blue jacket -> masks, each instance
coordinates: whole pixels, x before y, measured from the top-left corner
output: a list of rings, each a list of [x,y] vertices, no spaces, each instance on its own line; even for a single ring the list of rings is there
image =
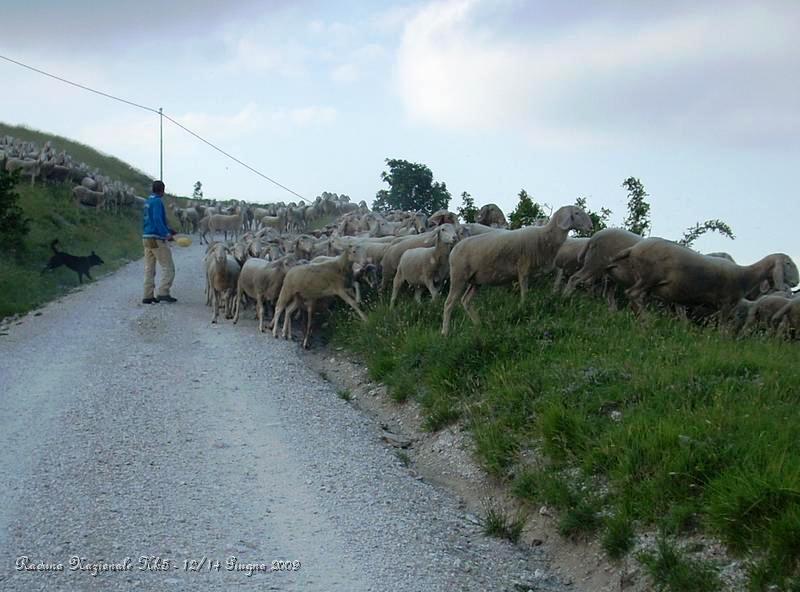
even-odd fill
[[[168,226],[165,208],[161,198],[152,193],[144,204],[143,211],[143,238],[153,238],[166,240],[174,233]]]

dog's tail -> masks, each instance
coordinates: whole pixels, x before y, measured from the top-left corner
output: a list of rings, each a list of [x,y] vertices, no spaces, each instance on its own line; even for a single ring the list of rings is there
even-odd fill
[[[60,252],[56,249],[56,245],[60,242],[59,241],[58,239],[54,239],[51,243],[50,246],[54,253],[57,254]]]

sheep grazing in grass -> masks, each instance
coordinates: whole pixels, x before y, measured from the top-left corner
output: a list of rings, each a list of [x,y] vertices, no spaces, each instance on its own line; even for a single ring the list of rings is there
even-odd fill
[[[747,334],[752,331],[760,329],[770,331],[774,330],[775,326],[772,321],[774,316],[787,304],[793,299],[783,294],[767,294],[754,301],[743,299],[736,306],[733,312],[733,318],[736,330],[740,330],[742,334]]]
[[[240,270],[239,264],[234,257],[230,255],[224,245],[217,243],[206,256],[207,285],[213,311],[212,318],[212,323],[216,323],[219,315],[219,310],[223,305],[225,308],[225,317],[229,319],[233,317],[233,309],[234,297],[238,281]]]
[[[300,305],[306,308],[308,317],[303,344],[304,349],[308,347],[314,311],[317,301],[328,297],[337,296],[346,302],[359,316],[362,320],[366,321],[366,315],[362,312],[349,288],[352,282],[352,264],[363,259],[363,249],[357,245],[350,245],[336,258],[294,267],[287,272],[278,299],[272,323],[273,337],[278,338],[278,328],[282,314],[285,312],[283,335],[286,339],[290,339],[290,320],[292,312]]]
[[[393,282],[393,289],[390,302],[390,308],[394,308],[399,291],[405,283],[415,287],[415,295],[417,302],[421,301],[422,287],[427,287],[432,299],[436,301],[442,283],[447,276],[449,267],[448,260],[450,252],[457,239],[457,234],[452,225],[447,224],[439,227],[434,234],[433,246],[414,248],[405,251],[401,256]]]
[[[561,291],[565,282],[581,268],[583,261],[581,257],[585,252],[585,248],[590,238],[568,238],[557,252],[554,263],[556,271],[556,275],[553,288],[553,292],[557,294]]]
[[[103,207],[105,203],[106,196],[105,192],[91,190],[81,185],[74,187],[72,191],[73,195],[78,203],[82,205],[91,206],[99,209]]]
[[[749,266],[740,266],[722,258],[706,256],[673,242],[658,238],[647,238],[618,254],[612,263],[627,261],[633,271],[636,281],[626,292],[634,311],[639,313],[643,310],[646,297],[651,296],[666,303],[687,306],[696,305],[707,306],[720,313],[720,321],[726,321],[733,309],[745,295],[755,289],[768,290],[770,286],[796,285],[800,279],[795,263],[786,254],[772,254]]]
[[[616,309],[615,286],[606,286],[608,278],[625,288],[630,287],[636,281],[632,273],[624,263],[618,263],[609,269],[611,262],[619,253],[643,240],[642,236],[620,228],[607,228],[599,231],[590,237],[579,256],[581,262],[581,268],[569,278],[563,292],[563,296],[570,296],[578,286],[585,285],[590,286],[602,281],[604,285],[610,309]]]
[[[521,299],[524,303],[530,274],[551,271],[558,250],[565,241],[570,230],[590,231],[593,227],[592,221],[582,209],[576,206],[564,206],[557,210],[546,225],[512,230],[498,230],[464,239],[453,248],[450,255],[450,291],[444,306],[442,334],[447,336],[453,309],[458,299],[474,323],[479,323],[477,313],[468,306],[479,286],[511,283],[515,279],[519,282]]]

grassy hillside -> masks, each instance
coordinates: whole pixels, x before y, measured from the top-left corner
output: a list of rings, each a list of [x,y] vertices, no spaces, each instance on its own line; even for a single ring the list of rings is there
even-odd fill
[[[459,310],[449,339],[439,335],[442,304],[405,302],[392,312],[383,304],[375,305],[365,326],[345,311],[335,315],[332,341],[362,355],[373,377],[384,382],[398,401],[414,398],[422,404],[431,430],[460,419],[472,429],[480,463],[534,509],[543,503],[559,510],[561,532],[567,537],[600,536],[609,555],[620,558],[630,552],[635,532],[657,529],[663,538],[655,553],[639,556],[648,572],[668,590],[712,590],[720,586],[714,572],[676,553],[672,536],[709,532],[724,541],[732,552],[752,561],[750,572],[752,589],[800,590],[800,404],[800,369],[797,345],[765,338],[741,341],[656,313],[639,322],[628,312],[610,313],[602,303],[583,295],[570,301],[552,295],[548,286],[538,286],[522,307],[517,295],[505,289],[484,289],[475,300],[483,325],[474,328]]]
[[[72,198],[70,184],[49,185],[41,184],[32,185],[22,180],[16,188],[24,214],[30,221],[30,233],[26,238],[24,252],[16,259],[0,251],[0,275],[3,285],[0,295],[0,318],[11,314],[27,312],[78,285],[77,274],[63,267],[53,272],[40,273],[52,253],[49,246],[52,239],[59,238],[61,250],[77,255],[87,255],[94,249],[106,264],[92,270],[94,277],[110,272],[127,262],[142,257],[141,236],[141,212],[138,207],[126,208],[117,214],[77,206]],[[0,124],[0,135],[6,134],[42,145],[49,139],[57,150],[66,150],[76,162],[85,162],[110,177],[131,184],[140,195],[149,195],[151,178],[120,160],[68,139],[23,127]],[[174,228],[178,228],[177,220],[170,220]]]
[[[9,135],[27,141],[32,141],[41,147],[48,141],[52,142],[54,149],[58,151],[65,150],[75,162],[84,162],[91,167],[99,169],[102,173],[111,178],[131,185],[136,191],[138,195],[146,196],[150,191],[150,185],[152,181],[145,173],[136,169],[118,158],[104,154],[91,147],[67,138],[28,128],[24,126],[12,126],[0,122],[0,135]]]

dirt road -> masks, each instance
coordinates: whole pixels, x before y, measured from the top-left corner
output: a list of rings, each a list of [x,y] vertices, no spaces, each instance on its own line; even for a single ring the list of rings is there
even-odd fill
[[[411,476],[392,450],[380,441],[378,426],[338,397],[331,386],[306,366],[296,345],[257,334],[250,311],[236,327],[225,321],[215,327],[204,304],[200,246],[174,251],[178,273],[174,292],[179,304],[140,305],[142,262],[137,262],[46,307],[40,316],[29,316],[0,338],[0,548],[0,587],[4,590],[229,590],[234,589],[332,591],[568,590],[552,577],[534,549],[521,550],[505,542],[484,537],[477,522],[450,493]]]

